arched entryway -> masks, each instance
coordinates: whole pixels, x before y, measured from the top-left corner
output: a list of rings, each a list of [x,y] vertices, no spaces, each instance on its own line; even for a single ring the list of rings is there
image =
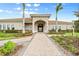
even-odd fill
[[[30,15],[32,19],[32,31],[33,33],[40,32],[48,33],[48,20],[50,16],[50,14],[32,14]]]
[[[35,22],[36,30],[38,32],[44,32],[45,24],[45,22],[40,20]]]
[[[38,32],[43,32],[43,26],[44,28],[43,24],[39,24],[38,27]]]

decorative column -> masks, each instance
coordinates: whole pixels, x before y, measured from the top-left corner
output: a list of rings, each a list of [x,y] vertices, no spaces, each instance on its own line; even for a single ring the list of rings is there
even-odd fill
[[[47,29],[46,33],[48,33],[48,20],[47,23]]]
[[[32,25],[32,31],[34,34],[34,21],[31,22],[33,22]]]
[[[22,32],[25,33],[25,18],[23,18],[23,28]]]

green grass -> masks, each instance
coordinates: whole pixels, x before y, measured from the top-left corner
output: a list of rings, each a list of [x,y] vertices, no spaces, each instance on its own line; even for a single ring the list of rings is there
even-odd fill
[[[50,33],[47,34],[54,36],[52,35],[59,35],[64,36],[62,35],[68,36],[72,36],[72,32],[65,32],[61,33],[63,32],[57,32],[59,33],[53,32],[55,33],[50,32]],[[75,36],[79,37],[79,32],[75,32],[74,35]]]
[[[71,31],[69,34],[68,32],[63,35],[69,36],[73,36],[72,35]],[[75,32],[74,35],[78,37],[79,37],[79,32]]]
[[[9,40],[7,39],[15,38],[15,35],[17,34],[13,33],[6,33],[0,32],[0,40]]]
[[[26,34],[18,33],[6,33],[0,32],[0,40],[10,40],[11,39],[20,37],[27,36],[27,34],[31,35],[29,34],[31,33],[24,33]]]

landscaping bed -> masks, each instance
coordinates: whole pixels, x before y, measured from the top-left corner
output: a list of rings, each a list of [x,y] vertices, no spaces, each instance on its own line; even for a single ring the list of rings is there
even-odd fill
[[[16,56],[17,52],[24,47],[22,46],[24,45],[17,45],[13,52],[10,53],[11,56]]]
[[[52,37],[55,41],[56,42],[65,49],[75,55],[79,55],[79,38],[78,37],[66,36],[52,36],[51,39]]]
[[[8,41],[8,42],[3,45],[5,46],[0,47],[0,56],[7,56],[14,55],[24,46],[22,45],[18,45],[15,43],[11,41]]]

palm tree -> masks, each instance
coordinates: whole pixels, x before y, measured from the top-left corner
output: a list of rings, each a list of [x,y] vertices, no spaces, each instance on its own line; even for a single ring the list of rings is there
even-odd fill
[[[79,9],[78,11],[74,11],[74,14],[77,18],[78,16],[78,21],[79,19]]]
[[[72,36],[74,36],[75,30],[74,31],[75,28],[74,21],[72,21],[73,25],[72,31],[73,29]]]
[[[59,11],[63,9],[62,4],[60,2],[58,5],[57,3],[56,10],[56,32],[58,32],[58,24],[57,20],[58,20],[57,16]]]
[[[78,11],[74,11],[74,14],[77,18],[78,16],[78,21],[79,19],[79,9]],[[74,22],[73,20],[73,30],[72,34],[74,37],[74,35],[75,29],[74,31],[75,27]],[[75,21],[77,25],[77,23],[79,22]],[[79,27],[76,25],[77,28],[76,29]]]
[[[22,3],[22,8],[23,6],[22,10],[23,14],[23,26],[22,33],[25,33],[25,3]]]

